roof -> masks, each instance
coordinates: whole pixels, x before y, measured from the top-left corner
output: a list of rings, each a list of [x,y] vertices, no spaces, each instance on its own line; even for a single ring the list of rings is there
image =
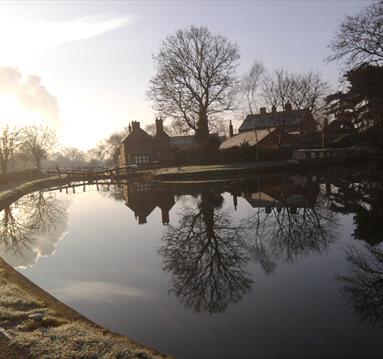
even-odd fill
[[[255,129],[264,129],[272,127],[293,126],[300,125],[305,116],[310,112],[305,109],[285,111],[279,111],[264,113],[247,115],[245,119],[239,128],[239,132],[247,131]]]
[[[275,128],[271,128],[266,130],[259,130],[255,131],[243,132],[227,139],[220,145],[219,149],[223,150],[228,149],[234,147],[239,147],[245,145],[253,146],[260,142],[273,132],[275,131]]]
[[[249,204],[254,208],[263,207],[271,207],[280,206],[280,202],[271,196],[263,192],[254,192],[256,193],[252,193],[249,195],[245,195],[244,197]]]
[[[176,136],[170,137],[170,142],[172,146],[192,146],[196,144],[197,142],[195,135],[184,135],[182,136]],[[214,133],[213,134],[209,134],[209,138],[218,138],[221,144],[225,140],[226,136],[219,136],[218,134]]]
[[[147,140],[152,140],[152,136],[151,136],[144,130],[140,128],[136,129],[135,129],[128,134],[123,140],[122,142],[131,141],[135,141],[144,139]]]
[[[176,136],[170,137],[170,142],[172,146],[179,146],[194,145],[196,142],[195,136],[193,135],[186,135],[182,136]]]

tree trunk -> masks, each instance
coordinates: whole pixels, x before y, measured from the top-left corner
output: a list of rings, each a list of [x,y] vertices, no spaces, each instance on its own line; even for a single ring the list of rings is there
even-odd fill
[[[41,170],[41,159],[37,159],[36,162],[37,170],[40,174]]]
[[[1,170],[4,175],[8,174],[7,173],[8,168],[8,164],[6,160],[2,160],[1,163]]]
[[[209,135],[208,119],[205,108],[201,108],[200,110],[198,124],[197,122],[196,137],[197,141],[200,147],[201,147],[207,144],[207,142]]]

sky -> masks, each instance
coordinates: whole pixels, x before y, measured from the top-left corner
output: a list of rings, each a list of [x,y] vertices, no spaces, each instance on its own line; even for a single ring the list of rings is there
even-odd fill
[[[146,95],[149,81],[155,73],[152,57],[159,49],[161,41],[178,29],[194,25],[206,26],[214,33],[222,33],[231,41],[238,44],[241,56],[238,73],[246,72],[254,60],[262,61],[267,69],[285,68],[294,71],[318,71],[336,89],[340,64],[324,62],[329,53],[327,46],[338,26],[346,14],[353,15],[373,1],[302,1],[123,1],[88,1],[0,2],[0,123],[9,122],[20,125],[44,122],[55,128],[63,146],[73,146],[85,150],[94,147],[97,142],[128,125],[132,121],[140,121],[142,127],[154,122],[154,112]]]

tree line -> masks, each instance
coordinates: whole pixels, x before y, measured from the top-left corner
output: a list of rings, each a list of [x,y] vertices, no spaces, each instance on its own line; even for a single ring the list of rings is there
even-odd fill
[[[2,175],[6,175],[11,171],[15,171],[29,169],[33,168],[40,172],[42,168],[63,167],[98,166],[102,164],[96,150],[94,149],[85,152],[73,147],[64,147],[60,148],[56,132],[49,127],[42,124],[22,127],[11,126],[7,124],[0,128],[0,167]]]

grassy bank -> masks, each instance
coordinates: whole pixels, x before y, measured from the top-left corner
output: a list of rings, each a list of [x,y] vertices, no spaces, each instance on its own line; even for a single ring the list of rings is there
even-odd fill
[[[135,342],[126,337],[121,336],[108,331],[96,325],[42,290],[0,259],[0,326],[9,337],[5,342],[4,336],[0,342],[0,352],[7,350],[14,353],[15,357],[48,358],[163,358],[162,355]],[[30,314],[43,313],[45,317],[41,320],[30,319]]]

